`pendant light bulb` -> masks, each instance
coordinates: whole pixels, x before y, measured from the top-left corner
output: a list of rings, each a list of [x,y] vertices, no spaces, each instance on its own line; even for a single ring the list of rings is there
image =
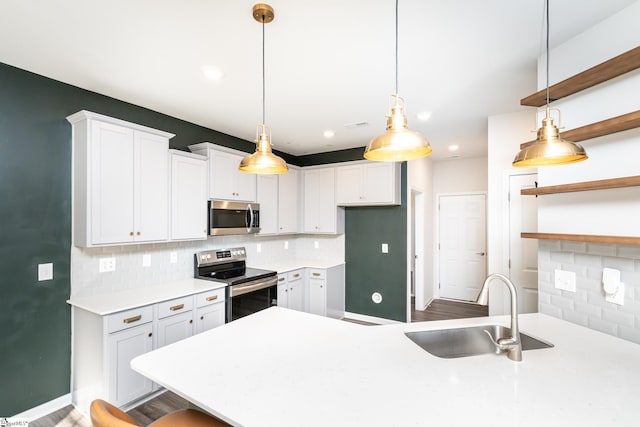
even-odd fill
[[[256,174],[280,174],[288,172],[288,167],[285,161],[280,157],[273,154],[270,133],[270,128],[264,124],[265,120],[265,69],[264,24],[272,22],[275,16],[273,8],[270,5],[261,3],[254,5],[252,12],[254,19],[262,24],[263,41],[262,52],[262,81],[263,85],[262,89],[263,101],[263,123],[258,125],[256,135],[256,151],[252,154],[243,158],[238,169],[242,172]]]
[[[562,165],[580,162],[588,159],[585,149],[580,144],[564,140],[560,136],[558,127],[554,125],[553,120],[550,115],[549,74],[549,64],[550,60],[549,49],[549,0],[546,0],[546,104],[545,117],[542,121],[542,124],[537,133],[537,139],[531,144],[521,149],[514,158],[512,165],[516,167],[528,168],[545,166]]]
[[[398,0],[396,0],[395,19],[395,59],[396,93],[389,96],[390,102],[389,113],[387,116],[387,125],[385,133],[374,138],[370,141],[364,152],[364,158],[368,160],[388,162],[400,162],[428,156],[433,152],[428,142],[420,133],[408,130],[407,120],[404,110],[404,99],[398,95]]]

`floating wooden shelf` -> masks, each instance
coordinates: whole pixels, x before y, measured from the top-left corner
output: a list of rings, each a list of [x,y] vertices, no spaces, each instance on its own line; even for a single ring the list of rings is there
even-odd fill
[[[522,189],[521,191],[521,195],[540,195],[575,192],[595,190],[599,190],[630,187],[640,186],[640,176],[633,176],[629,177],[625,177],[601,180],[566,184]]]
[[[560,133],[561,138],[573,142],[578,142],[619,132],[640,127],[640,110],[594,123],[564,132]],[[520,147],[524,148],[534,143],[536,141],[530,141],[521,144]]]
[[[640,46],[633,49],[564,80],[549,87],[550,101],[554,101],[563,98],[611,79],[631,71],[640,67]],[[525,98],[520,101],[521,105],[537,107],[540,107],[546,104],[546,88],[538,92]]]
[[[520,234],[522,238],[526,238],[548,240],[577,241],[582,242],[595,243],[616,244],[640,246],[640,237],[620,236],[587,235],[571,234],[541,233],[528,233],[524,232]]]

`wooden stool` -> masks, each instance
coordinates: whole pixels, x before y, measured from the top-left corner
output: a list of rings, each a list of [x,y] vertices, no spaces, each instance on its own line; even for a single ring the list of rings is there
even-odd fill
[[[227,427],[230,425],[215,418],[199,411],[188,409],[173,412],[162,417],[148,425],[148,427]],[[90,412],[91,422],[93,427],[141,427],[138,423],[120,409],[101,399],[97,399],[92,402],[90,408]]]

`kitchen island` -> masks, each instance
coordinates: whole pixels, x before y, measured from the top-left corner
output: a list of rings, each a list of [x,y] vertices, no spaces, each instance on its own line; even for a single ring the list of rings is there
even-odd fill
[[[132,362],[133,369],[219,418],[237,426],[485,426],[505,424],[517,426],[633,426],[640,420],[640,368],[640,345],[629,342],[541,314],[520,315],[521,331],[553,343],[554,348],[523,351],[523,362],[514,362],[501,355],[485,355],[454,359],[444,359],[433,356],[407,338],[403,332],[491,324],[510,325],[508,316],[376,326],[366,326],[274,307],[135,358]]]

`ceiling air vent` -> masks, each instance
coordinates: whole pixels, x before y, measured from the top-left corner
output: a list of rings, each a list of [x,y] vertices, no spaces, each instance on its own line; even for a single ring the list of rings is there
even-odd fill
[[[343,125],[347,129],[354,129],[367,127],[369,125],[368,122],[363,122],[365,121],[361,122],[357,122]]]

